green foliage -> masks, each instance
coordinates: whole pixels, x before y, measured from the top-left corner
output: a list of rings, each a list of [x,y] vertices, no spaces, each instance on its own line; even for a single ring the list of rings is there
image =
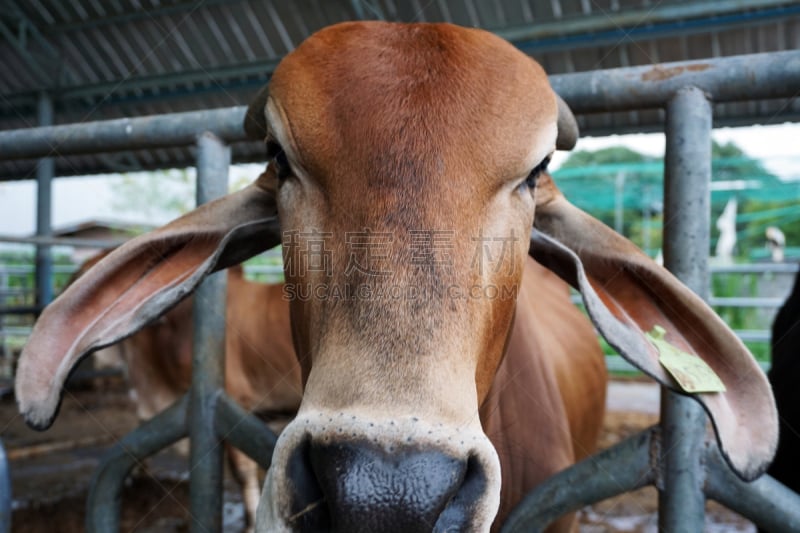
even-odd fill
[[[13,293],[3,296],[1,305],[10,307],[34,305],[35,301],[35,274],[33,268],[35,261],[35,254],[30,251],[18,251],[0,250],[0,265],[4,271],[27,270],[27,272],[21,273],[10,272],[5,276],[3,289],[11,289]],[[52,255],[54,268],[53,279],[54,294],[58,294],[66,284],[75,268],[69,255],[56,253]],[[8,317],[5,323],[9,323]]]
[[[723,297],[756,297],[756,279],[752,276],[746,276],[739,274],[717,274],[712,277],[712,295]],[[733,329],[754,329],[754,325],[758,319],[756,308],[729,307],[720,307],[716,309],[718,315]],[[768,327],[768,324],[762,324],[761,327]]]
[[[115,210],[124,213],[133,213],[147,221],[174,218],[187,212],[195,206],[195,176],[186,169],[173,169],[155,172],[130,174],[124,174],[120,183],[113,189],[112,205]]]
[[[573,203],[620,232],[652,256],[660,249],[662,240],[661,230],[663,198],[663,159],[641,154],[626,147],[619,146],[593,151],[578,151],[573,153],[554,174],[557,183],[564,193]],[[765,244],[764,231],[770,225],[777,225],[785,232],[788,245],[800,245],[800,210],[797,205],[800,194],[800,181],[786,184],[769,172],[759,160],[749,157],[736,144],[712,142],[712,220],[718,219],[730,197],[738,199],[738,214],[737,222],[738,240],[737,252],[740,257],[748,257],[753,250],[763,250]],[[712,255],[718,231],[712,224]]]
[[[246,277],[251,280],[266,283],[278,283],[284,281],[283,270],[283,262],[281,248],[279,245],[278,247],[254,257],[243,263],[246,273]],[[255,271],[261,267],[270,267],[275,270],[280,270],[280,273],[263,273]]]
[[[627,147],[621,146],[615,146],[593,151],[580,150],[571,153],[567,160],[562,164],[561,169],[576,168],[581,168],[600,165],[613,165],[621,163],[635,163],[658,162],[658,158],[647,156]]]

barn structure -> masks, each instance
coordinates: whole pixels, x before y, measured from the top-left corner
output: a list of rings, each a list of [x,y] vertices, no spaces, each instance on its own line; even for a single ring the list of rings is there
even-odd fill
[[[0,181],[38,180],[37,231],[39,238],[36,311],[52,299],[49,255],[51,186],[53,178],[201,165],[218,147],[190,140],[203,131],[205,119],[220,121],[210,129],[229,146],[232,163],[264,161],[264,148],[229,132],[258,88],[268,81],[279,60],[315,30],[340,21],[359,20],[446,22],[489,29],[537,59],[552,77],[553,85],[576,111],[583,137],[664,130],[704,143],[712,126],[776,124],[800,118],[800,4],[778,0],[493,0],[303,0],[284,2],[277,0],[115,0],[106,3],[94,0],[3,2],[0,17]],[[664,478],[677,487],[663,505],[664,527],[677,524],[694,531],[702,517],[702,496],[697,477],[681,475],[673,465]],[[708,293],[703,247],[690,249],[677,241],[682,230],[708,237],[707,214],[700,213],[681,230],[676,230],[672,253],[696,262],[690,266],[675,258],[669,266],[701,296]],[[702,442],[684,438],[705,424],[697,407],[667,399],[664,420],[693,419],[694,431],[679,422],[673,430],[677,453],[696,457]],[[694,169],[675,146],[675,159],[667,164],[668,188],[677,202],[693,193],[676,177],[684,171],[700,182],[709,177],[710,168]],[[144,128],[146,138],[129,139],[108,120],[161,116]],[[748,498],[727,495],[722,474],[709,482],[713,498],[734,505]],[[750,508],[741,511],[755,521],[797,520],[797,505],[794,516]],[[794,500],[770,486],[759,486],[760,495],[788,505]],[[682,112],[707,105],[695,123],[676,124]],[[683,86],[701,87],[701,92],[677,95]],[[37,127],[83,124],[71,131]],[[213,516],[218,510],[208,505],[198,516]],[[598,489],[594,496],[608,496],[607,488]]]

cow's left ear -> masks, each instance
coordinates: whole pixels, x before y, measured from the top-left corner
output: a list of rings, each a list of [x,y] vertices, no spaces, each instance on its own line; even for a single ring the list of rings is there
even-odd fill
[[[165,312],[191,293],[209,273],[233,265],[280,243],[280,232],[276,215],[274,170],[268,169],[256,182],[242,190],[208,203],[159,229],[131,240],[110,253],[82,275],[45,309],[37,321],[19,360],[16,376],[15,391],[20,410],[28,423],[38,429],[45,429],[52,423],[60,402],[63,384],[71,371],[80,360],[92,351],[112,344],[134,333]]]
[[[597,220],[569,203],[555,186],[550,177],[545,175],[540,180],[536,193],[536,214],[531,243],[531,255],[581,292],[588,314],[601,334],[625,359],[662,384],[679,393],[687,393],[672,376],[675,369],[667,371],[660,361],[660,356],[677,354],[689,381],[704,374],[713,381],[715,373],[722,383],[724,391],[695,393],[690,395],[701,403],[712,419],[722,453],[738,476],[749,481],[761,475],[771,461],[777,445],[778,421],[774,399],[766,377],[746,347],[705,302],[630,242]],[[708,365],[695,364],[697,356]],[[663,335],[669,346],[657,339]]]

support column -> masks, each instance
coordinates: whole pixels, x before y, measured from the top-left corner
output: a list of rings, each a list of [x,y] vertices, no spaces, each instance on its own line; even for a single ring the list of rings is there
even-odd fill
[[[222,531],[222,505],[223,451],[222,442],[215,430],[214,416],[218,392],[224,389],[225,322],[227,273],[223,271],[209,276],[195,292],[194,309],[193,363],[190,403],[191,412],[189,428],[190,444],[190,468],[191,532],[196,533],[206,533],[210,531]],[[197,205],[202,204],[227,193],[228,173],[231,157],[230,148],[212,134],[204,133],[197,140]]]
[[[664,249],[665,266],[692,290],[707,301],[709,296],[708,256],[710,243],[710,200],[712,107],[704,93],[695,87],[688,87],[678,91],[667,105],[665,168]],[[706,417],[702,407],[695,401],[662,388],[661,416],[662,438],[663,487],[659,487],[659,530],[671,533],[682,531],[691,532],[703,530],[705,515],[704,476],[701,460],[704,448]]]
[[[52,181],[54,174],[54,158],[45,156],[38,161],[36,173],[37,186],[36,231],[37,236],[50,236],[52,232],[51,222],[52,204]],[[35,271],[36,293],[36,307],[39,311],[52,300],[52,259],[50,245],[36,245]],[[37,115],[39,126],[51,126],[53,119],[53,106],[51,96],[46,93],[41,93],[39,97]]]
[[[12,499],[10,476],[7,457],[2,441],[0,439],[0,533],[9,533],[11,527],[12,509],[11,503]]]

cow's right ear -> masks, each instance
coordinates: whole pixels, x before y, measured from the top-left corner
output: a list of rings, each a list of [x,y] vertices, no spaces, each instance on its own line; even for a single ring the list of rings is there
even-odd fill
[[[533,257],[581,292],[588,313],[598,330],[623,357],[662,384],[680,393],[687,393],[703,405],[712,420],[722,454],[732,468],[743,480],[749,481],[763,473],[774,455],[777,443],[778,419],[774,400],[766,377],[746,347],[708,305],[665,269],[654,262],[625,238],[568,202],[547,174],[540,178],[536,191],[536,212],[531,248]],[[676,380],[690,378],[685,384]]]
[[[208,274],[240,262],[280,243],[280,232],[276,215],[275,188],[277,179],[269,168],[258,180],[244,189],[206,204],[159,229],[131,240],[110,253],[80,277],[42,312],[20,357],[16,377],[15,391],[20,410],[30,426],[45,430],[52,422],[59,406],[64,382],[79,360],[94,350],[114,343],[136,332],[153,319],[167,311],[192,292]]]

